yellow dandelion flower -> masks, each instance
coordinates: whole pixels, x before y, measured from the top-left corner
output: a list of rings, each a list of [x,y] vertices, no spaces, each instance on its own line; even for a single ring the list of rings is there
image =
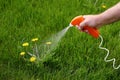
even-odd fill
[[[25,55],[25,52],[21,52],[20,55],[23,56]]]
[[[47,46],[48,45],[52,44],[52,42],[46,42]]]
[[[29,43],[27,42],[23,43],[22,46],[23,46],[26,47],[24,46],[29,46]]]
[[[30,62],[35,62],[36,58],[37,57],[32,56],[30,59]]]
[[[101,7],[105,9],[107,7],[105,5],[101,5],[103,6]]]
[[[33,38],[32,41],[34,42],[38,41],[38,38]]]

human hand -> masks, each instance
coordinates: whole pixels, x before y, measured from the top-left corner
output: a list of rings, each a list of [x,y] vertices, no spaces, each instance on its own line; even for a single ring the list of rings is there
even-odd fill
[[[84,19],[83,23],[82,21],[78,27],[78,29],[83,29],[84,26],[95,27],[93,28],[98,28],[102,25],[100,21],[100,16],[98,15],[87,15],[83,16]]]

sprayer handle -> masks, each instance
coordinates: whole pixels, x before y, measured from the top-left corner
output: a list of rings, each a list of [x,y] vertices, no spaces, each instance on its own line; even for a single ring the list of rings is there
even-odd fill
[[[82,30],[82,31],[86,32],[95,38],[98,38],[99,36],[99,31],[95,28],[88,26],[84,26]],[[79,26],[82,21],[84,21],[84,20],[83,16],[78,16],[74,18],[73,18],[70,24],[73,26]]]

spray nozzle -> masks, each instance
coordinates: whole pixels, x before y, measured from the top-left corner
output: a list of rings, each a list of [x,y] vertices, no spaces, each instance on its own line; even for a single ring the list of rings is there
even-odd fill
[[[84,26],[82,30],[83,32],[87,32],[88,33],[95,38],[98,38],[99,36],[99,31],[95,28],[88,26]],[[84,22],[84,20],[83,16],[78,16],[74,18],[73,17],[72,21],[71,21],[69,26],[74,26],[78,27],[83,20]]]

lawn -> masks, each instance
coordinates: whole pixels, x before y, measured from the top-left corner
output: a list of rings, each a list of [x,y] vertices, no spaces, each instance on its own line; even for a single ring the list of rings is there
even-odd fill
[[[34,38],[38,38],[37,45],[45,44],[47,39],[49,39],[52,35],[57,33],[67,27],[74,16],[75,17],[79,15],[92,14],[97,14],[102,12],[119,2],[119,0],[106,0],[108,1],[102,0],[1,0],[0,3],[0,80],[120,80],[120,69],[116,70],[112,68],[112,62],[107,63],[103,60],[106,55],[106,51],[102,50],[101,51],[98,47],[100,42],[100,39],[95,39],[87,34],[81,32],[75,28],[70,28],[59,42],[57,46],[52,51],[48,53],[49,55],[46,54],[46,58],[42,61],[41,61],[37,64],[33,62],[26,61],[20,56],[20,52],[24,50],[23,43],[26,42],[30,43],[30,47],[32,44],[31,39]],[[103,28],[99,29],[100,33],[103,36],[104,40],[102,47],[103,46],[109,49],[110,50],[110,54],[108,58],[109,59],[113,58],[114,56],[116,59],[116,66],[120,64],[120,52],[119,54],[120,46],[120,22],[116,22],[108,25],[103,26]],[[107,8],[102,8],[103,5],[107,6],[105,7]],[[55,41],[52,41],[51,44],[54,44]],[[31,47],[27,49],[31,51]],[[37,51],[39,51],[43,50],[42,48]]]

